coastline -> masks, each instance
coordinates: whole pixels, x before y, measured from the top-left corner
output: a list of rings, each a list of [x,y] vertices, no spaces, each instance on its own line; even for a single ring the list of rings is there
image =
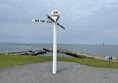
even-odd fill
[[[93,54],[95,55],[91,54],[84,53],[73,51],[72,51],[64,49],[57,49],[57,53],[60,53],[71,57],[78,58],[87,58],[94,59],[103,60],[107,60],[111,61],[118,62],[118,57],[102,56],[97,55]],[[7,52],[4,54],[9,55],[7,54],[16,55],[23,55],[32,56],[36,56],[44,54],[51,53],[53,52],[53,49],[51,48],[43,48],[40,50],[33,50],[35,51],[32,50],[28,51],[14,52],[9,52],[9,53]]]
[[[58,49],[65,49],[74,51],[83,53],[95,55],[106,56],[118,57],[118,52],[117,48],[118,50],[118,45],[105,45],[104,47],[104,51],[103,49],[103,45],[101,44],[58,44]],[[22,51],[35,50],[39,50],[43,48],[52,48],[52,44],[47,44],[33,43],[0,43],[0,53],[5,53],[6,51],[9,52],[17,52]]]

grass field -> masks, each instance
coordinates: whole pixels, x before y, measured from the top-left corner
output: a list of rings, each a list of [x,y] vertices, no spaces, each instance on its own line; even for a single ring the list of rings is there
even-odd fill
[[[47,62],[52,61],[52,56],[28,56],[14,55],[0,55],[0,68],[4,68],[11,67],[19,65],[30,64],[34,63]],[[62,57],[58,57],[58,61],[71,62],[79,63],[80,64],[90,66],[97,67],[110,68],[114,68],[118,69],[118,62],[114,62],[102,60],[91,59],[79,58],[72,58]]]

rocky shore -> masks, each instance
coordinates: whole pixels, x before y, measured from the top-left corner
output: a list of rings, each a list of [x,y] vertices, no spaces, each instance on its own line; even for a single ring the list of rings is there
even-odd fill
[[[104,56],[100,56],[89,54],[77,52],[64,49],[58,49],[57,52],[59,53],[63,53],[69,56],[71,56],[77,58],[87,58],[98,59],[105,60],[105,57]],[[38,56],[36,55],[45,54],[48,52],[53,52],[53,49],[51,48],[43,48],[42,50],[38,50],[32,51],[33,50],[28,51],[14,52],[7,53],[10,54],[23,55]],[[112,60],[110,61],[118,61],[118,58],[116,57],[112,57]]]

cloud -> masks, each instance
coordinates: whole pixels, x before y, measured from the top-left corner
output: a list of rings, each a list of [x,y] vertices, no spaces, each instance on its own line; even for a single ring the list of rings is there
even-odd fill
[[[43,42],[43,40],[47,42],[48,44],[49,40],[51,43],[52,36],[48,36],[51,34],[52,34],[52,29],[46,29],[49,28],[47,27],[52,28],[52,25],[34,24],[31,20],[32,18],[47,19],[45,16],[45,14],[50,14],[50,12],[54,9],[59,9],[61,12],[61,18],[60,16],[59,22],[66,27],[66,30],[64,31],[60,29],[59,30],[59,38],[60,38],[59,42],[64,43],[62,42],[69,43],[95,43],[107,41],[108,43],[117,43],[113,41],[118,41],[118,39],[115,35],[117,34],[118,28],[117,30],[118,22],[118,10],[117,12],[118,6],[118,0],[74,0],[70,1],[66,0],[61,1],[59,0],[14,0],[1,0],[0,3],[0,36],[2,40],[0,40],[0,42],[7,41],[11,41],[10,38],[16,42],[20,41],[21,42],[25,42],[25,39],[34,42]],[[44,32],[45,34],[45,35],[43,34]],[[104,32],[107,31],[109,32]],[[116,31],[115,33],[113,32]]]

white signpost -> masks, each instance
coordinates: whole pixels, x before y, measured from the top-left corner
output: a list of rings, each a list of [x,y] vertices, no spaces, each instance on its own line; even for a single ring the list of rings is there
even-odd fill
[[[50,15],[51,16],[47,15],[46,15],[48,19],[49,20],[42,20],[32,19],[33,22],[40,23],[52,23],[53,25],[53,60],[52,73],[55,74],[57,73],[57,26],[61,27],[62,29],[66,29],[64,27],[57,22],[60,16],[60,12],[57,10],[53,10]]]

